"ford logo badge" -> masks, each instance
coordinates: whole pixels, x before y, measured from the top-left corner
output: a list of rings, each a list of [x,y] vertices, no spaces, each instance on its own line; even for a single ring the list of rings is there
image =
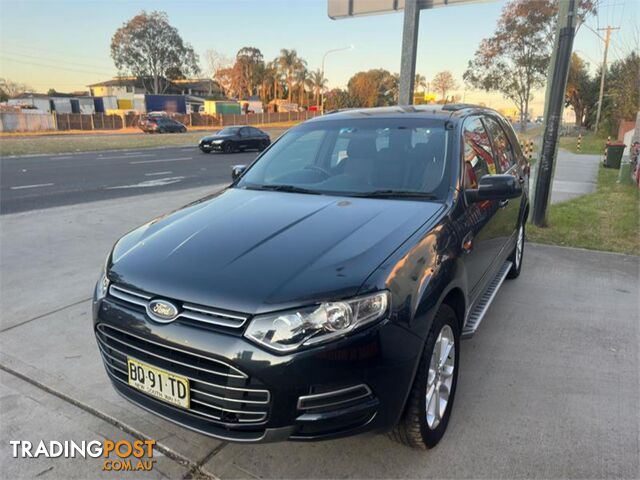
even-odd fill
[[[167,323],[173,321],[177,317],[179,313],[178,309],[175,305],[168,301],[164,300],[156,299],[149,302],[147,309],[147,313],[152,319],[162,323]]]

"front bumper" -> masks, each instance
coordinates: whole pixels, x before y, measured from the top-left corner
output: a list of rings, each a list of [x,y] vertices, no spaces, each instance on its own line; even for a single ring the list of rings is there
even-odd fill
[[[223,144],[205,143],[201,143],[200,145],[199,143],[199,148],[203,151],[222,151],[223,149]]]
[[[121,395],[144,409],[187,428],[225,441],[246,442],[266,442],[286,440],[316,440],[340,437],[368,431],[387,431],[395,425],[401,413],[414,376],[423,341],[402,327],[386,320],[333,343],[288,355],[275,355],[259,348],[241,336],[241,332],[230,332],[220,328],[199,327],[177,321],[166,324],[155,323],[141,310],[135,310],[110,296],[94,304],[94,329],[107,372],[115,388]],[[126,372],[121,363],[126,356],[131,356],[159,368],[191,378],[192,399],[216,403],[214,409],[193,403],[190,409],[183,409],[158,400],[129,386]],[[233,378],[210,374],[210,369],[224,364],[225,372],[241,372],[247,378]]]

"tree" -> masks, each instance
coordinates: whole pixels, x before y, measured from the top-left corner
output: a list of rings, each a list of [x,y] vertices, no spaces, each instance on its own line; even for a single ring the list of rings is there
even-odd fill
[[[257,91],[265,68],[263,56],[260,50],[254,47],[243,47],[237,53],[234,67],[237,83],[240,91],[246,92],[248,96],[254,95]]]
[[[310,74],[307,85],[314,94],[314,101],[315,105],[320,105],[320,97],[322,93],[325,89],[327,85],[327,79],[323,75],[322,71],[319,69]]]
[[[286,79],[287,87],[287,98],[290,103],[292,101],[293,85],[297,72],[306,66],[306,61],[299,57],[295,49],[281,49],[280,54],[277,60],[279,66]]]
[[[388,71],[383,69],[373,69],[365,72],[359,72],[352,76],[348,82],[348,92],[355,105],[361,107],[373,107],[378,106],[391,105],[396,103],[398,81],[396,77]]]
[[[441,94],[441,97],[444,104],[447,100],[447,92],[457,88],[457,84],[454,79],[450,71],[441,71],[436,74],[433,79],[432,82],[433,89]]]
[[[482,40],[463,77],[469,86],[487,91],[498,91],[513,102],[518,110],[522,127],[526,125],[525,121],[531,99],[533,90],[544,85],[551,52],[558,7],[558,3],[553,0],[511,0],[504,6],[493,36]],[[586,15],[594,9],[592,0],[580,0],[579,17],[583,20]]]
[[[605,127],[609,132],[613,133],[617,130],[619,122],[623,120],[635,120],[640,102],[640,57],[636,51],[631,51],[627,56],[612,63],[607,76],[606,85],[603,102],[603,110],[602,121]]]
[[[421,86],[423,93],[424,93],[427,87],[426,77],[425,76],[420,74],[416,74],[415,76],[414,85],[414,94]]]
[[[24,83],[16,82],[4,78],[0,78],[0,90],[2,93],[3,97],[7,97],[7,99],[16,97],[26,93],[31,93],[34,91],[32,87]]]
[[[346,108],[351,108],[357,106],[356,102],[351,96],[348,91],[339,88],[335,88],[327,92],[325,96],[325,110],[328,111]]]
[[[565,96],[565,106],[571,106],[575,114],[575,125],[577,128],[584,126],[592,108],[596,106],[598,95],[598,84],[597,79],[589,74],[588,66],[577,53],[572,54]]]
[[[205,66],[204,70],[207,77],[216,81],[226,96],[228,92],[229,85],[223,85],[219,79],[219,72],[232,66],[233,62],[231,58],[213,49],[209,49],[205,51],[204,58]],[[212,95],[211,87],[208,95]]]
[[[177,72],[184,76],[197,75],[199,72],[198,57],[191,46],[184,42],[177,29],[169,24],[168,17],[165,12],[154,11],[149,13],[142,11],[117,30],[111,39],[111,55],[115,65],[121,72],[127,72],[150,84],[147,88],[154,93],[162,93],[167,87],[169,83],[164,80]]]
[[[296,76],[296,84],[298,88],[299,92],[299,100],[298,105],[302,106],[307,103],[305,85],[306,87],[309,77],[309,72],[306,68],[302,68],[297,71]]]

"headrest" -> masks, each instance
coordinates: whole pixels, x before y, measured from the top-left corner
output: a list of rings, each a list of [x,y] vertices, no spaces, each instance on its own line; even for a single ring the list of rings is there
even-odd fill
[[[355,137],[350,140],[347,150],[347,154],[349,158],[370,158],[374,157],[377,153],[376,145],[374,139],[369,137]]]

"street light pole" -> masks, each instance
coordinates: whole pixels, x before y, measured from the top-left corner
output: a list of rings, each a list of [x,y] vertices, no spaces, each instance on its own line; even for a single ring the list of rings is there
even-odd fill
[[[353,44],[348,46],[329,50],[324,53],[322,60],[321,67],[321,71],[322,79],[324,79],[325,67],[325,61],[327,56],[331,53],[347,50],[350,50],[354,48]],[[321,103],[321,113],[324,114],[324,89],[321,89],[321,99],[320,97]]]

